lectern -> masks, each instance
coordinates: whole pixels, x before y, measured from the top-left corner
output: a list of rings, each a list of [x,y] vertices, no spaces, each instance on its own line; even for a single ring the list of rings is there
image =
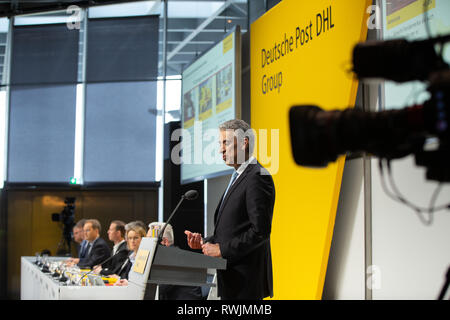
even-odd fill
[[[129,274],[129,286],[137,295],[137,299],[143,299],[147,284],[164,284],[194,286],[214,286],[216,285],[207,281],[207,269],[217,269],[222,270],[226,269],[226,259],[211,257],[205,255],[184,250],[174,247],[166,247],[158,244],[156,238],[142,238],[140,246],[136,256],[136,260]]]

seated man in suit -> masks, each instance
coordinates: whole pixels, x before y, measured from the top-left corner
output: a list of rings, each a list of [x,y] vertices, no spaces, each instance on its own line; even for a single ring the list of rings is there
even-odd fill
[[[95,219],[90,219],[85,222],[83,229],[85,234],[85,238],[88,242],[87,250],[87,254],[85,258],[72,259],[71,264],[77,264],[81,268],[92,268],[96,265],[100,264],[105,260],[110,257],[110,250],[106,242],[100,236],[101,226],[99,221]]]
[[[70,266],[77,264],[80,258],[85,258],[87,254],[88,241],[85,238],[84,229],[84,225],[86,221],[86,219],[82,219],[77,222],[73,228],[73,240],[78,244],[77,249],[78,254],[77,258],[70,258],[66,260],[66,264]]]
[[[73,241],[79,244],[78,250],[78,258],[84,258],[86,253],[86,249],[88,242],[85,240],[84,235],[84,229],[83,231],[84,224],[86,220],[82,219],[77,222],[73,228]]]
[[[112,257],[110,261],[101,266],[101,265],[95,267],[95,272],[104,275],[110,275],[115,273],[123,264],[129,255],[129,251],[125,239],[125,222],[118,220],[114,220],[116,221],[112,221],[108,230],[108,236],[109,240],[113,242],[114,246],[112,252]]]

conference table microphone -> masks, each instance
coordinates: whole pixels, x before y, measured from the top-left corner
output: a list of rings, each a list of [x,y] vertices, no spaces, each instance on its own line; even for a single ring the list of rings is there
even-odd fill
[[[80,285],[79,284],[83,278],[90,274],[94,271],[95,268],[93,268],[97,266],[101,266],[105,263],[109,261],[116,255],[117,255],[118,252],[116,252],[116,253],[108,258],[102,262],[98,264],[97,264],[94,266],[92,266],[92,270],[91,270],[83,275],[78,281],[76,284],[76,285]]]
[[[181,204],[185,199],[188,200],[193,200],[197,199],[198,195],[198,191],[194,190],[189,190],[183,195],[182,195],[180,200],[175,208],[172,212],[168,219],[164,225],[158,237],[158,244],[160,244],[163,238],[163,235],[166,227],[169,223]]]

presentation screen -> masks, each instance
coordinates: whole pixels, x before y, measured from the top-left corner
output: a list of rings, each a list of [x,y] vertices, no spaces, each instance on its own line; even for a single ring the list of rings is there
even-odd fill
[[[225,165],[219,150],[218,136],[219,137],[218,125],[230,119],[240,118],[240,104],[241,96],[240,92],[241,62],[240,27],[236,26],[233,30],[226,34],[222,40],[204,53],[182,72],[182,125],[181,136],[174,139],[181,138],[181,150],[175,150],[175,156],[180,155],[181,171],[181,180],[182,184],[231,173],[233,169]],[[172,159],[174,154],[172,150]]]
[[[383,38],[386,40],[404,38],[410,41],[418,40],[450,34],[450,1],[446,0],[412,0],[386,1],[383,2]],[[398,83],[387,81],[385,84],[385,105],[386,109],[400,109],[415,104],[419,104],[430,98],[424,82],[415,81],[403,83]],[[448,64],[450,61],[450,54],[449,45],[444,46],[443,55],[444,59]]]

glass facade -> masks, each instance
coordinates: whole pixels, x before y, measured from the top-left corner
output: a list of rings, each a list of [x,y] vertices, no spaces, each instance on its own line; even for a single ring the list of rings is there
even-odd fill
[[[138,1],[94,6],[87,8],[67,5],[66,10],[37,12],[0,19],[0,73],[2,81],[0,91],[0,140],[0,180],[12,183],[67,183],[74,177],[79,185],[88,182],[153,182],[162,180],[162,154],[164,137],[163,128],[165,123],[180,120],[181,98],[181,74],[183,70],[221,39],[233,26],[240,25],[243,35],[249,30],[250,24],[279,1],[259,0],[208,1],[169,0],[165,1]],[[124,156],[123,149],[128,154],[138,154],[135,158]]]

